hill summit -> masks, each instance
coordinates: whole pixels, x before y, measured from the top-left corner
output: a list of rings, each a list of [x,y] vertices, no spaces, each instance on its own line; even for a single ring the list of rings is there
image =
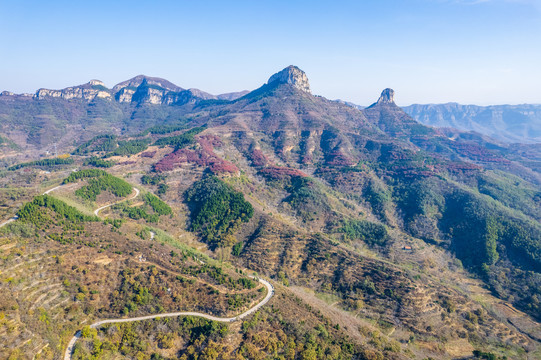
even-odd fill
[[[292,85],[296,88],[307,93],[311,93],[310,87],[309,83],[308,78],[304,71],[295,66],[291,65],[281,71],[271,76],[268,81],[267,84],[279,83]]]
[[[394,104],[394,90],[390,88],[387,88],[383,90],[380,97],[377,102],[379,104]]]

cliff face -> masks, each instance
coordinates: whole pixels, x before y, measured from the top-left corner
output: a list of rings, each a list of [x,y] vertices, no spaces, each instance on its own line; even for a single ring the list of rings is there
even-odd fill
[[[170,91],[179,92],[184,90],[184,89],[164,79],[155,77],[151,77],[143,75],[139,75],[135,77],[117,84],[112,89],[113,92],[116,93],[122,89],[126,88],[130,88],[134,89],[137,88],[144,83],[148,86],[155,86]]]
[[[92,80],[86,84],[78,86],[65,88],[61,90],[39,89],[34,96],[35,98],[40,99],[48,97],[54,97],[68,100],[71,99],[83,99],[89,101],[91,101],[97,98],[107,99],[111,99],[112,95],[109,89],[105,87],[104,83],[98,80]]]
[[[32,95],[35,99],[40,100],[48,98],[59,98],[67,100],[76,99],[80,99],[90,102],[96,99],[102,99],[125,103],[164,105],[194,103],[203,100],[223,100],[232,101],[246,94],[246,91],[222,94],[217,96],[207,93],[198,89],[185,89],[174,84],[164,79],[142,75],[137,76],[116,85],[111,89],[107,88],[103,82],[99,80],[92,80],[88,83],[59,90],[55,90],[42,88]],[[0,96],[11,97],[21,96],[8,91],[3,91]]]
[[[285,84],[289,84],[293,86],[299,90],[309,93],[311,93],[309,82],[306,74],[302,70],[295,66],[292,65],[287,67],[281,71],[275,74],[270,77],[267,84],[273,84],[278,83]]]

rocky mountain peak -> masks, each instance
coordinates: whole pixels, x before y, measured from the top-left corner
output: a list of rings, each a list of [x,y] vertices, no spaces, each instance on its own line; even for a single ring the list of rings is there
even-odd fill
[[[136,88],[142,85],[146,86],[153,85],[158,86],[162,88],[170,91],[179,92],[184,90],[184,89],[164,79],[155,77],[151,77],[143,75],[139,75],[128,80],[122,82],[118,84],[113,87],[113,92],[117,92],[124,88]]]
[[[383,90],[377,102],[377,104],[394,104],[394,90],[390,88],[387,88]]]
[[[101,86],[106,87],[104,83],[102,81],[95,79],[93,79],[89,81],[89,85],[94,86]]]
[[[304,71],[295,66],[291,65],[281,71],[275,74],[270,77],[267,84],[278,83],[285,84],[289,84],[302,91],[309,93],[311,92],[308,79]]]

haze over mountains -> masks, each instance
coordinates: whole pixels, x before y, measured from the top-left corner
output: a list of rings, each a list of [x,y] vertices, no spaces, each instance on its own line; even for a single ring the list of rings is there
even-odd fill
[[[535,104],[481,106],[473,105],[464,105],[456,103],[444,104],[414,104],[402,107],[404,111],[422,124],[437,127],[453,128],[465,131],[473,131],[478,133],[506,143],[518,143],[535,144],[541,142],[541,105]],[[122,103],[151,104],[180,104],[202,100],[235,100],[247,94],[247,90],[236,92],[214,95],[205,92],[198,89],[184,89],[164,79],[140,75],[122,82],[109,89],[100,80],[92,80],[86,84],[70,87],[60,90],[40,89],[34,94],[22,94],[18,95],[8,91],[3,91],[0,96],[31,97],[41,99],[49,97],[67,99],[80,99],[91,101],[97,98],[115,101]],[[339,102],[361,109],[365,107],[341,100]]]
[[[50,97],[68,100],[73,99],[79,99],[90,101],[97,99],[104,99],[117,101],[123,103],[134,103],[141,104],[145,103],[154,104],[179,104],[192,98],[222,100],[233,100],[244,95],[249,91],[242,91],[217,95],[213,95],[197,89],[184,89],[164,79],[139,75],[115,85],[112,89],[107,88],[103,82],[99,80],[92,80],[85,84],[66,88],[61,90],[40,89],[34,94],[22,94],[18,95],[8,91],[3,91],[0,96],[32,97],[38,99],[42,99]]]
[[[433,104],[424,105],[416,104],[404,107],[404,111],[423,124],[438,127],[449,127],[467,131],[474,131],[491,137],[497,140],[509,143],[541,143],[541,105],[532,104],[479,106],[473,105],[463,105],[455,103]]]
[[[58,91],[41,89],[34,96],[0,95],[0,127],[3,171],[0,184],[10,191],[0,192],[6,214],[23,209],[5,237],[9,255],[1,260],[4,269],[18,269],[16,252],[35,251],[35,264],[49,270],[41,272],[70,295],[39,293],[39,280],[19,269],[13,279],[0,282],[0,298],[5,304],[6,318],[29,331],[9,336],[9,345],[33,355],[33,344],[53,343],[51,352],[61,353],[66,336],[88,319],[142,315],[186,307],[224,314],[249,305],[248,291],[230,296],[236,285],[224,275],[240,276],[225,265],[220,271],[200,261],[204,257],[190,247],[233,267],[249,269],[272,280],[278,292],[260,314],[229,330],[230,337],[221,337],[204,326],[191,328],[184,322],[180,328],[206,337],[169,341],[148,326],[140,329],[149,345],[145,348],[136,342],[122,345],[123,351],[134,357],[138,351],[170,358],[169,345],[177,356],[217,347],[216,353],[247,358],[287,357],[294,359],[466,359],[476,350],[502,358],[535,359],[541,347],[541,151],[534,145],[507,145],[477,133],[422,125],[394,103],[394,90],[385,88],[368,108],[359,109],[312,94],[308,77],[299,67],[290,66],[270,76],[264,85],[246,94],[212,96],[198,90],[186,90],[162,79],[139,76],[108,89],[98,81]],[[142,200],[109,208],[103,221],[77,214],[129,195],[135,183],[145,195]],[[77,189],[65,188],[57,197],[32,200],[40,186],[51,186],[71,182]],[[52,325],[67,329],[61,334],[45,330],[44,312]],[[54,145],[66,155],[39,160]],[[100,338],[118,341],[115,329],[100,332]],[[90,337],[79,350],[82,355],[94,352]],[[61,260],[40,257],[47,247]],[[90,268],[101,273],[101,279],[88,276]],[[45,299],[42,312],[35,301]],[[107,346],[105,351],[115,354],[115,346]],[[163,308],[154,307],[149,295]]]

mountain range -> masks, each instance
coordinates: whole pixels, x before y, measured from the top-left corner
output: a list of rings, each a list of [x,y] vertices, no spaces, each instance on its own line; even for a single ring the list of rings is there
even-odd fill
[[[454,103],[446,104],[434,104],[424,105],[416,104],[404,107],[404,111],[418,121],[429,126],[454,128],[465,131],[474,131],[506,143],[541,143],[541,105],[530,104],[514,105],[499,105],[487,106],[465,105]]]
[[[17,97],[30,97],[41,100],[48,98],[60,98],[65,100],[78,99],[89,101],[100,99],[115,101],[122,103],[149,104],[182,104],[195,98],[207,100],[233,100],[246,94],[249,91],[221,94],[216,96],[202,91],[198,89],[184,89],[164,79],[142,75],[137,76],[116,85],[111,89],[107,88],[103,82],[99,80],[91,80],[86,84],[70,87],[60,90],[41,89],[37,90],[35,94],[17,94],[7,91],[3,91],[0,96]]]
[[[6,251],[0,266],[5,281],[0,282],[4,316],[24,332],[11,332],[4,348],[32,355],[34,344],[51,344],[51,359],[61,353],[69,335],[88,320],[192,309],[225,315],[236,309],[244,309],[259,296],[248,288],[237,291],[247,280],[234,280],[247,269],[271,280],[278,292],[258,314],[219,335],[218,327],[187,320],[179,324],[147,324],[136,328],[145,343],[134,341],[133,328],[111,327],[83,339],[76,353],[82,358],[94,356],[96,338],[110,356],[169,358],[191,358],[210,349],[223,358],[360,359],[505,359],[537,359],[541,350],[541,149],[535,144],[508,144],[475,132],[423,125],[394,103],[394,90],[385,88],[373,104],[362,109],[312,94],[306,73],[291,65],[273,75],[262,86],[250,92],[213,96],[197,90],[185,90],[162,79],[139,76],[108,89],[97,81],[60,91],[40,90],[34,96],[0,95],[0,133],[2,137],[2,208],[7,218],[17,212],[19,219],[6,225],[1,247]],[[145,197],[110,207],[101,222],[90,216],[95,209],[130,195],[131,185],[140,188]],[[18,264],[27,258],[63,291],[50,295],[30,269]],[[58,184],[66,184],[59,193],[44,198],[35,195]],[[52,328],[66,329],[61,335]]]

